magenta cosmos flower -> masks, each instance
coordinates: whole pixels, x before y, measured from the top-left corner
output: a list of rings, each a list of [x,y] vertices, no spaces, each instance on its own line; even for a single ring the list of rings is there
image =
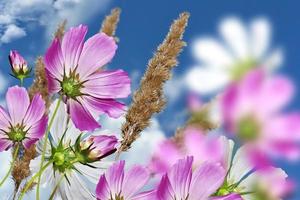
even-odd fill
[[[200,167],[196,168],[194,172],[192,170],[193,157],[187,157],[178,161],[171,169],[168,173],[163,176],[160,182],[156,191],[156,199],[159,200],[207,200],[211,195],[215,193],[222,184],[224,180],[225,175],[225,171],[223,167],[219,164],[213,163],[203,163]]]
[[[0,151],[7,150],[16,143],[22,143],[27,149],[44,135],[47,124],[47,118],[45,114],[45,103],[40,94],[34,96],[31,102],[30,101],[28,94],[25,88],[17,86],[9,88],[6,94],[7,111],[2,107],[0,105]]]
[[[88,29],[87,26],[82,25],[70,29],[64,36],[61,43],[59,39],[54,39],[45,56],[46,71],[48,79],[49,92],[53,94],[58,92],[63,96],[68,108],[72,120],[77,128],[90,131],[100,127],[96,119],[98,115],[106,113],[111,117],[117,118],[124,112],[125,105],[115,100],[115,98],[126,98],[130,93],[130,80],[126,72],[122,70],[113,70],[107,71],[100,68],[105,65],[112,59],[115,53],[117,46],[113,38],[108,36],[103,33],[99,33],[93,36],[84,43],[84,39]]]
[[[168,171],[178,160],[183,158],[187,156],[193,156],[194,160],[193,167],[197,167],[206,162],[218,162],[222,163],[224,155],[223,144],[221,137],[212,136],[210,137],[204,134],[201,130],[193,128],[187,128],[184,133],[184,139],[182,144],[178,144],[172,140],[168,139],[159,144],[152,157],[150,162],[149,167],[152,173],[164,173]]]
[[[15,50],[11,50],[9,56],[9,60],[11,67],[11,69],[13,73],[12,75],[17,78],[21,80],[29,76],[31,70],[28,68],[26,60]]]
[[[138,166],[134,166],[126,172],[124,172],[125,161],[119,161],[111,166],[106,173],[101,176],[98,184],[96,190],[96,195],[98,200],[106,200],[110,199],[115,200],[130,200],[141,199],[140,195],[144,196],[144,194],[137,194],[142,187],[146,184],[149,178],[149,174],[145,168]]]
[[[281,156],[292,159],[299,157],[300,153],[299,143],[300,141],[300,113],[282,113],[281,111],[284,106],[289,102],[293,95],[293,85],[287,78],[280,76],[267,77],[263,71],[257,70],[250,73],[238,84],[233,84],[226,90],[222,99],[221,104],[225,127],[228,131],[237,136],[241,141],[246,142],[251,147],[249,151],[253,153],[260,163],[269,156]]]

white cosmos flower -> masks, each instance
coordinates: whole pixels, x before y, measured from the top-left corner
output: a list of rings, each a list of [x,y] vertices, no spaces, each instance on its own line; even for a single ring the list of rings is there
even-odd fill
[[[221,40],[210,37],[196,39],[193,45],[193,51],[195,58],[201,63],[187,72],[185,79],[187,86],[192,90],[203,95],[218,91],[232,81],[240,78],[249,70],[256,67],[262,67],[268,71],[272,71],[281,65],[283,57],[280,49],[270,50],[271,32],[271,27],[269,21],[264,18],[258,18],[254,20],[248,25],[243,24],[241,20],[235,17],[228,17],[221,22],[219,28],[219,32],[222,38]]]
[[[232,193],[236,193],[241,195],[244,200],[255,200],[259,199],[278,200],[282,199],[283,196],[291,190],[291,184],[287,179],[287,175],[282,169],[273,167],[268,167],[264,169],[260,169],[256,170],[254,164],[250,162],[246,147],[244,146],[240,147],[234,154],[234,142],[226,137],[222,136],[221,138],[224,151],[224,163],[227,170],[227,175],[225,181],[223,185],[219,190],[219,195],[226,195]],[[235,187],[229,187],[235,185]]]
[[[95,199],[94,192],[90,192],[90,186],[97,183],[101,174],[103,174],[105,169],[107,169],[111,164],[111,162],[102,160],[90,163],[94,168],[77,162],[73,165],[75,169],[70,169],[66,170],[64,174],[55,168],[55,164],[51,164],[43,173],[41,177],[41,182],[42,186],[47,186],[52,191],[58,185],[55,198],[57,199],[70,200],[86,200]],[[68,117],[65,104],[61,103],[58,109],[57,113],[50,131],[52,144],[54,148],[57,148],[62,137],[63,139],[62,143],[64,147],[68,147],[74,145],[78,136],[82,133],[80,130],[76,129],[72,121],[68,119]],[[33,174],[37,173],[40,168],[41,156],[39,156],[30,162],[30,168]],[[45,160],[44,164],[46,164],[51,156],[51,147],[48,141],[47,150],[45,156]],[[58,101],[54,101],[50,108],[50,119],[52,115],[57,102]],[[41,153],[43,143],[41,142],[37,144],[37,149],[38,153]],[[97,133],[93,133],[93,135],[97,135]],[[65,136],[63,137],[64,132],[65,132]],[[61,180],[60,184],[57,183]]]

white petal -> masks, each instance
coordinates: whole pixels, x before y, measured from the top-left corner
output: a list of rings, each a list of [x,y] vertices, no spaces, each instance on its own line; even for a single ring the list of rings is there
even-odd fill
[[[253,173],[252,173],[243,180],[239,185],[240,188],[244,188],[242,192],[249,192],[253,191],[254,188],[257,183],[258,178],[258,174],[255,172]]]
[[[272,72],[279,68],[282,64],[284,59],[283,52],[281,49],[277,49],[273,51],[272,52],[268,57],[266,57],[262,64],[262,67],[266,69],[268,71]]]
[[[235,17],[229,17],[222,21],[219,28],[220,33],[223,37],[229,46],[232,50],[237,59],[246,59],[249,55],[249,42],[248,33],[244,25],[241,21],[241,20]]]
[[[87,178],[93,183],[96,184],[98,183],[100,176],[101,175],[113,164],[113,162],[107,161],[99,161],[91,164],[96,168],[92,168],[86,165],[83,165],[79,163],[77,164],[75,164],[75,168]]]
[[[228,49],[225,49],[224,46],[214,39],[210,38],[202,38],[196,40],[193,45],[193,53],[195,56],[197,58],[206,65],[209,66],[221,68],[227,68],[233,65],[233,59],[232,57],[228,51]]]
[[[41,183],[44,188],[47,184],[48,185],[54,184],[54,168],[53,170],[52,165],[50,165],[42,174],[41,179]],[[40,169],[41,156],[38,156],[30,162],[30,169],[33,175],[37,173]],[[45,162],[44,162],[45,164],[47,163]]]
[[[68,127],[68,129],[65,135],[64,139],[64,143],[72,142],[71,143],[71,144],[75,144],[74,143],[79,135],[80,135],[81,131],[76,128],[75,127],[73,123],[69,118],[67,112],[66,105],[62,102],[61,102],[58,109],[54,119],[51,127],[50,130],[51,135],[55,144],[58,144],[62,137],[67,127]],[[58,100],[56,100],[51,104],[50,109],[49,120],[51,119],[55,109]]]
[[[185,76],[185,82],[189,88],[195,92],[202,94],[209,94],[217,91],[223,88],[230,80],[229,74],[227,72],[219,70],[211,69],[203,67],[204,68],[198,67],[194,67],[189,70]]]
[[[74,172],[72,173],[67,175],[69,182],[70,180],[70,186],[66,180],[64,185],[65,187],[65,191],[64,191],[66,195],[69,200],[91,200],[95,199],[95,197],[91,192],[82,179]]]
[[[260,18],[255,20],[250,24],[251,44],[251,52],[253,57],[254,55],[254,58],[261,59],[262,57],[266,52],[269,46],[271,37],[271,27],[270,23],[267,19],[263,18]]]
[[[247,147],[243,146],[239,148],[235,154],[233,159],[231,169],[228,178],[230,179],[228,180],[234,181],[234,183],[238,182],[248,173],[254,168],[254,165],[250,163],[247,156],[246,148]]]
[[[226,138],[228,137],[222,136],[220,138],[222,146],[222,149],[224,149],[224,156],[223,154],[224,159],[223,163],[224,165],[224,169],[225,167],[228,171],[229,170],[231,162],[232,162],[232,157],[234,145],[234,142],[230,139]]]

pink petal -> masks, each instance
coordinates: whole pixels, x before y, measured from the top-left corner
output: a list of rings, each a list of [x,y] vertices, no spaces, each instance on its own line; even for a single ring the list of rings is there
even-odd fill
[[[189,198],[192,199],[206,199],[214,193],[216,192],[216,191],[223,183],[226,173],[224,169],[221,165],[213,163],[205,163],[202,165],[194,172],[190,190],[190,194]]]
[[[116,118],[120,117],[125,112],[125,108],[126,108],[125,104],[119,102],[113,99],[101,99],[88,96],[84,96],[84,103],[88,109],[91,113],[95,113],[99,115],[104,113],[108,114],[109,117]]]
[[[171,167],[171,166],[175,164],[177,160],[182,158],[184,157],[177,146],[173,142],[169,140],[166,140],[159,144],[153,156],[149,165],[151,172],[156,173],[164,173],[168,171]]]
[[[91,136],[93,139],[94,144],[93,144],[92,148],[94,148],[100,151],[103,156],[109,152],[110,152],[116,148],[116,145],[118,142],[117,138],[114,136],[101,135],[97,136]]]
[[[123,98],[127,97],[130,93],[130,79],[125,71],[121,70],[116,70],[112,71],[101,71],[90,75],[88,81],[84,83],[84,87],[81,92],[98,98],[108,99],[111,98]]]
[[[88,78],[87,77],[93,73],[99,68],[108,63],[113,57],[117,48],[117,46],[113,38],[108,36],[103,33],[98,33],[92,37],[87,40],[84,45],[81,56],[80,57],[78,65],[78,71],[82,80],[87,80]]]
[[[33,98],[27,111],[24,120],[24,122],[27,127],[29,127],[33,125],[42,118],[42,117],[45,113],[45,102],[40,94],[36,94]]]
[[[271,113],[276,112],[282,108],[284,106],[292,99],[294,92],[294,87],[290,80],[284,77],[279,76],[275,76],[265,81],[264,85],[261,92],[260,103],[259,103],[261,110],[267,113],[267,114]]]
[[[13,147],[13,145],[12,141],[9,140],[4,138],[0,138],[0,152],[4,151],[5,149],[5,151],[8,150],[12,145]]]
[[[72,120],[76,127],[82,131],[86,130],[88,131],[92,131],[101,126],[98,123],[93,117],[89,111],[81,104],[75,100],[71,99],[68,100],[68,105],[71,117]]]
[[[47,84],[48,88],[49,94],[53,94],[59,92],[61,90],[61,86],[59,81],[54,77],[50,74],[50,72],[46,69]]]
[[[173,200],[173,197],[175,197],[175,193],[172,187],[168,177],[167,175],[163,175],[157,190],[157,199],[160,200]]]
[[[133,200],[157,200],[157,194],[156,196],[157,191],[155,190],[150,190],[152,191],[148,191],[140,193],[131,198]]]
[[[59,39],[54,39],[51,45],[48,49],[45,55],[45,67],[48,78],[50,77],[55,79],[62,80],[62,79],[64,72],[64,63],[62,54],[61,47]]]
[[[105,175],[103,175],[101,176],[96,188],[96,196],[98,200],[103,200],[110,199],[110,192],[107,181],[105,177]]]
[[[12,125],[14,125],[21,124],[23,120],[30,103],[29,97],[27,92],[25,88],[17,86],[15,86],[9,88],[6,94],[6,100],[9,113],[10,117],[12,121]]]
[[[62,41],[62,48],[61,46],[62,51],[63,59],[64,57],[65,72],[68,76],[70,70],[74,70],[78,65],[79,60],[83,49],[84,39],[86,34],[88,30],[87,26],[81,25],[79,26],[70,28],[65,34]],[[92,60],[93,57],[88,58]],[[90,67],[88,66],[83,66],[86,67]]]
[[[108,170],[106,174],[107,181],[112,195],[119,194],[121,191],[123,185],[124,175],[124,171],[125,161],[123,160],[121,160],[112,165]],[[129,183],[124,183],[127,184]]]
[[[30,139],[32,138],[27,138],[22,141],[22,142],[25,148],[28,149],[39,140],[36,138]]]
[[[48,118],[45,114],[42,118],[30,127],[26,135],[26,137],[30,138],[34,138],[38,139],[42,138],[46,131],[46,129],[48,121]]]
[[[135,166],[130,169],[130,170],[126,172],[124,179],[124,182],[122,190],[122,194],[125,200],[126,199],[131,199],[147,182],[149,178],[149,174],[147,170],[144,168],[139,166]]]
[[[191,182],[192,176],[192,169],[193,157],[186,157],[188,158],[178,160],[178,162],[173,166],[168,174],[169,179],[173,189],[176,195],[176,198],[180,199],[184,199],[188,196]]]
[[[8,114],[6,112],[3,107],[0,106],[0,129],[5,130],[3,131],[8,131],[10,126],[10,118]]]

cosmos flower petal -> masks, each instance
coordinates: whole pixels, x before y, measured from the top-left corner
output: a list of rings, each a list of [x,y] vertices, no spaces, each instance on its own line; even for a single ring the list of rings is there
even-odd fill
[[[91,113],[103,114],[104,113],[108,114],[108,116],[114,118],[118,118],[123,114],[124,114],[126,107],[126,105],[117,101],[113,99],[101,99],[88,96],[87,96],[83,98],[83,103],[88,109]]]
[[[92,148],[101,152],[101,155],[104,155],[110,152],[115,149],[118,142],[117,138],[114,136],[100,135],[98,136],[91,136],[93,139],[93,144]]]
[[[53,78],[53,74],[52,76],[49,71],[46,68],[46,74],[47,82],[48,90],[49,94],[53,94],[59,92],[61,90],[61,86],[59,81],[54,77]]]
[[[106,169],[108,169],[112,164],[112,162],[108,161],[100,160],[102,161],[97,161],[90,164],[90,165],[94,166],[92,167],[86,165],[80,164],[82,163],[77,163],[74,165],[76,169],[90,181],[96,184],[99,180],[100,175],[104,173]]]
[[[124,177],[124,171],[125,161],[123,160],[121,160],[112,165],[107,171],[105,176],[107,180],[111,193],[113,196],[120,193],[123,185]]]
[[[92,37],[87,40],[84,45],[81,56],[80,57],[78,65],[78,72],[79,74],[81,79],[84,80],[88,79],[88,76],[95,72],[95,71],[109,62],[113,57],[117,48],[117,46],[113,38],[106,35],[106,34],[102,33],[98,33]]]
[[[100,98],[108,99],[109,98],[123,98],[127,97],[130,93],[130,79],[125,71],[121,70],[115,70],[111,71],[105,70],[107,71],[103,71],[97,72],[91,75],[86,83],[84,83],[84,88],[82,89],[82,93],[88,94],[95,97]]]
[[[100,126],[90,113],[83,105],[76,101],[72,99],[69,99],[68,102],[71,118],[77,128],[83,131],[85,130],[92,131],[95,129],[100,127]]]
[[[131,199],[147,182],[149,178],[149,174],[147,170],[144,168],[140,166],[134,166],[129,170],[127,171],[124,178],[124,182],[122,190],[122,193],[124,197],[124,199]]]
[[[32,125],[31,126],[26,135],[26,137],[38,139],[42,138],[45,133],[47,125],[48,119],[48,118],[45,114],[41,119],[34,124]]]
[[[97,199],[101,200],[110,199],[110,192],[108,184],[104,174],[100,177],[100,178],[96,188],[96,195]]]
[[[6,94],[6,100],[9,113],[11,120],[12,125],[14,125],[21,124],[23,119],[30,104],[30,102],[28,94],[25,88],[17,86],[15,86],[9,88]]]
[[[178,160],[178,162],[173,166],[168,174],[169,179],[173,189],[178,199],[187,197],[190,187],[190,185],[192,177],[192,169],[193,157],[186,157],[188,158]]]
[[[144,192],[138,194],[131,198],[133,200],[157,200],[157,196],[156,192],[157,194],[156,190],[152,190]]]
[[[59,39],[54,39],[52,42],[45,55],[45,65],[46,73],[54,78],[61,81],[64,73],[64,65],[61,47]],[[50,92],[52,89],[51,84],[49,85],[48,85]]]
[[[228,45],[234,53],[237,58],[242,59],[246,59],[249,54],[250,56],[249,50],[248,39],[248,32],[247,32],[245,27],[241,21],[241,20],[235,17],[229,17],[222,21],[219,28],[220,33],[223,37],[227,43]]]
[[[79,176],[76,172],[74,172],[67,175],[69,182],[68,181],[64,181],[64,183],[65,191],[61,191],[64,192],[65,192],[68,199],[83,199],[90,200],[95,199],[93,194],[92,194],[87,186],[83,180]]]
[[[36,138],[25,138],[22,142],[22,143],[26,149],[28,149],[39,140]]]
[[[12,141],[9,140],[5,138],[0,138],[0,152],[7,150],[13,145]]]
[[[31,127],[33,125],[42,118],[42,117],[45,113],[45,103],[40,94],[36,94],[33,98],[27,111],[24,119],[24,123],[25,123],[27,127]]]
[[[259,18],[252,21],[252,23],[250,25],[250,33],[251,37],[250,40],[252,45],[250,46],[252,47],[251,51],[251,55],[252,55],[257,59],[262,59],[262,56],[265,55],[265,54],[268,49],[270,43],[271,35],[271,25],[269,21],[265,18]]]
[[[8,131],[8,129],[10,126],[10,121],[11,121],[9,116],[5,110],[1,105],[0,108],[0,129],[7,131]]]
[[[84,41],[85,36],[88,30],[88,27],[84,25],[79,25],[81,26],[70,28],[64,35],[62,42],[62,46],[61,46],[63,58],[64,58],[65,72],[67,74],[69,74],[70,70],[74,70],[78,65],[79,60],[83,49]],[[89,68],[89,66],[85,66],[83,67]]]
[[[169,179],[166,173],[165,175],[163,175],[157,189],[157,196],[158,200],[173,200],[173,197],[175,193],[172,187]]]
[[[260,102],[261,110],[268,113],[276,112],[286,105],[289,101],[290,102],[294,94],[294,87],[290,80],[287,78],[278,75],[268,79],[266,79],[263,86],[262,85],[262,90],[260,96]],[[272,99],[272,101],[270,101],[270,96]]]
[[[228,52],[229,52],[220,42],[212,38],[202,38],[195,41],[194,40],[193,52],[196,58],[197,58],[205,65],[213,68],[215,67],[216,68],[228,70],[233,65],[234,59]]]
[[[207,67],[203,67],[197,66],[190,69],[185,76],[185,82],[190,89],[195,92],[201,94],[209,94],[217,91],[222,89],[225,85],[229,83],[230,79],[230,75],[226,71],[214,69]]]
[[[216,191],[223,183],[226,173],[224,169],[220,164],[210,163],[204,163],[193,173],[193,177],[189,194],[189,198],[192,199],[206,199],[214,193],[216,192]]]

